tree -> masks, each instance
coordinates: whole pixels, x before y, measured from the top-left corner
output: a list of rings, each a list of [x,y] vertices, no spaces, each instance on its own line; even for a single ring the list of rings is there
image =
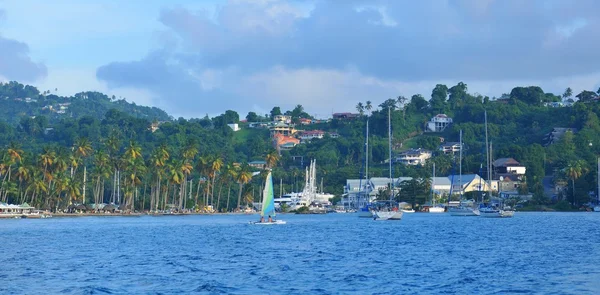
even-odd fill
[[[409,107],[417,111],[423,110],[427,105],[427,102],[422,95],[418,94],[412,95]]]
[[[364,108],[368,113],[369,111],[369,114],[371,114],[372,106],[373,108],[371,101],[367,101]]]
[[[573,195],[572,199],[572,203],[575,207],[576,203],[575,194],[575,189],[574,182],[584,174],[587,173],[588,170],[585,163],[581,160],[577,160],[577,161],[572,162],[566,167],[564,171],[567,177],[571,180],[572,184],[572,191]]]
[[[364,110],[365,110],[364,106],[362,102],[360,102],[356,105],[356,109],[359,113],[361,117],[362,116],[364,115]]]
[[[244,165],[238,172],[236,181],[238,182],[239,186],[238,196],[237,205],[237,209],[240,210],[240,206],[243,187],[243,185],[244,185],[250,181],[252,177],[252,175],[248,169],[248,165]]]
[[[259,121],[259,119],[258,115],[254,112],[249,112],[246,117],[247,122],[255,122]]]
[[[545,96],[544,91],[540,87],[536,86],[531,86],[527,87],[517,87],[513,88],[509,96],[514,99],[519,100],[527,104],[537,106],[541,104]]]
[[[275,116],[279,115],[283,115],[282,114],[280,107],[276,106],[275,108],[274,106],[270,112],[270,118],[273,122]]]
[[[587,102],[597,98],[597,94],[591,91],[583,90],[585,91],[583,91],[577,95],[576,94],[576,98],[578,98],[580,102]]]
[[[572,95],[572,89],[569,87],[567,87],[562,95],[562,98],[565,100],[569,99]]]
[[[402,109],[403,113],[403,120],[405,119],[406,107],[407,98],[403,96],[398,96],[397,99],[398,107]]]
[[[448,87],[445,85],[441,84],[437,84],[433,90],[432,91],[430,103],[431,107],[435,112],[440,113],[444,113],[444,112],[446,105],[446,99],[448,95]]]
[[[276,166],[280,158],[279,154],[274,150],[272,150],[272,151],[268,153],[265,159],[268,168],[272,168]]]

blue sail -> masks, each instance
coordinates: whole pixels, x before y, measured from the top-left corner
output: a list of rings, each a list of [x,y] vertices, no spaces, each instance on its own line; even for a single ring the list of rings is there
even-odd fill
[[[271,172],[269,171],[265,182],[265,186],[263,192],[262,205],[261,216],[266,217],[270,215],[271,217],[275,217],[276,214],[274,200],[273,185]]]

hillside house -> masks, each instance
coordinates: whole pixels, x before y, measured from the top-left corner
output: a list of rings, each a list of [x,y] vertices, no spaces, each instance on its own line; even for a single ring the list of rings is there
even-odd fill
[[[325,135],[326,134],[324,131],[320,130],[309,130],[305,131],[302,131],[299,136],[300,140],[303,142],[309,142],[314,139],[322,139]]]
[[[336,113],[332,114],[333,119],[344,120],[352,120],[357,118],[361,115],[356,113],[350,113],[346,112],[344,113]]]
[[[421,148],[416,149],[410,149],[406,151],[401,153],[395,158],[395,162],[400,163],[407,165],[423,165],[426,161],[432,157],[432,152]]]
[[[226,124],[235,132],[241,130],[241,129],[237,123],[232,123],[230,124]]]
[[[432,116],[431,120],[427,123],[426,128],[427,126],[426,131],[431,132],[440,132],[444,131],[446,127],[453,123],[453,119],[444,114],[439,114],[433,117]]]
[[[279,152],[283,150],[290,150],[294,147],[300,143],[300,140],[294,137],[282,135],[283,134],[275,134],[272,140],[273,147]]]
[[[300,118],[299,121],[301,125],[309,125],[313,123],[313,120],[311,119],[304,118]]]
[[[269,127],[270,132],[270,136],[273,138],[275,134],[281,134],[286,136],[290,136],[294,135],[297,131],[293,126],[285,123],[279,122]]]
[[[497,188],[499,192],[516,192],[520,186],[526,173],[526,167],[514,159],[512,158],[501,158],[496,160],[492,163],[493,171],[493,179],[499,183]]]
[[[276,115],[273,120],[275,121],[273,122],[278,122],[288,124],[290,124],[292,120],[292,117],[288,115]]]
[[[461,148],[461,144],[458,142],[448,142],[441,144],[438,150],[447,155],[453,155],[460,152]]]
[[[266,166],[266,161],[260,160],[258,161],[252,161],[248,163],[249,166],[258,169],[264,169]]]

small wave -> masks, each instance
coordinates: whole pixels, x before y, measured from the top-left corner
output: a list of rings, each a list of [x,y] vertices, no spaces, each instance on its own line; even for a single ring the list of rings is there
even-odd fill
[[[194,289],[194,292],[209,292],[212,294],[228,294],[233,293],[231,292],[235,290],[235,288],[228,287],[221,284],[217,282],[208,282]]]

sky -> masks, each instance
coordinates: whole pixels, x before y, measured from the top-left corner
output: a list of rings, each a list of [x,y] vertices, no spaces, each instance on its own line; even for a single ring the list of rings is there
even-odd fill
[[[576,94],[582,90],[597,90],[600,86],[600,0],[423,0],[419,1],[385,0],[221,0],[194,1],[190,0],[53,0],[0,0],[0,81],[14,80],[64,95],[93,90],[124,98],[137,104],[160,107],[175,117],[189,118],[218,115],[229,109],[238,111],[243,118],[250,110],[265,115],[276,105],[287,111],[300,103],[310,115],[326,117],[335,112],[355,111],[356,103],[369,101],[378,104],[389,98],[419,94],[429,98],[433,87],[439,83],[452,86],[462,81],[468,85],[469,92],[497,98],[517,86],[539,85],[547,92],[559,94],[570,86]]]

